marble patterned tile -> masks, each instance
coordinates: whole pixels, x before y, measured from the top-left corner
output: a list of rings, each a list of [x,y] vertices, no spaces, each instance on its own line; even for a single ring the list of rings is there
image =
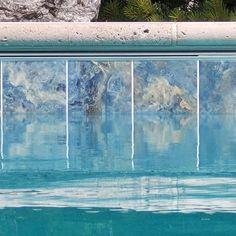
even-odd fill
[[[200,61],[200,112],[205,113],[236,113],[236,61],[230,61],[226,60],[222,61],[216,60],[218,61]]]
[[[69,109],[78,111],[89,114],[96,113],[125,112],[131,112],[131,62],[127,61],[111,61],[107,62],[103,61],[69,61]]]
[[[4,107],[4,112],[15,112],[19,113],[24,112],[60,112],[65,111],[66,100],[65,61],[58,61],[46,60],[44,61],[15,61],[3,62],[3,85]]]
[[[164,113],[195,113],[197,105],[197,89],[196,70],[197,68],[196,61],[184,60],[159,60],[155,61],[149,60],[145,60],[141,61],[136,61],[134,65],[135,95],[135,112]]]

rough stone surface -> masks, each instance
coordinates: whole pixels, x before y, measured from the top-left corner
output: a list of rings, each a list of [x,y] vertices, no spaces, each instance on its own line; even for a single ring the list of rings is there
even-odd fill
[[[219,47],[223,45],[234,46],[235,44],[236,30],[236,26],[235,22],[182,22],[180,23],[176,23],[176,44],[179,46],[206,46],[208,47],[214,45],[217,47]]]
[[[58,21],[73,22],[86,22],[95,20],[97,18],[101,1],[102,0],[0,0],[0,21],[9,22],[27,21],[40,22]]]
[[[184,51],[194,52],[199,51],[236,51],[236,27],[234,22],[183,22],[179,23],[171,22],[131,22],[127,23],[121,22],[39,22],[35,23],[29,22],[2,22],[0,25],[0,51],[25,51],[68,51],[76,52],[80,51],[93,52],[104,51],[115,52],[127,51],[152,52],[165,51],[163,52]]]

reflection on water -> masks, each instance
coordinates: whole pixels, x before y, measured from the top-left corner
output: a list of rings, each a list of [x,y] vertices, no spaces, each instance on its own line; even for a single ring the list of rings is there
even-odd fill
[[[129,115],[86,116],[74,113],[70,115],[69,126],[69,138],[70,150],[69,154],[70,158],[70,168],[82,171],[94,171],[98,172],[102,171],[127,171],[132,170],[131,159],[131,116]]]
[[[120,208],[128,210],[156,212],[209,212],[236,212],[236,203],[235,194],[236,190],[235,165],[235,116],[222,116],[200,117],[200,169],[196,168],[198,140],[197,135],[197,120],[195,116],[178,116],[136,115],[133,134],[131,115],[83,115],[76,113],[70,113],[68,125],[64,115],[48,115],[32,114],[4,116],[2,147],[3,157],[0,184],[0,208],[11,207],[71,207],[94,208]],[[134,153],[131,151],[134,145]]]
[[[36,231],[38,236],[43,236],[47,235],[56,236],[68,235],[73,236],[89,236],[93,235],[100,236],[117,236],[158,235],[179,236],[186,235],[199,236],[212,235],[216,236],[223,235],[236,235],[236,218],[234,214],[217,213],[212,215],[199,213],[200,214],[156,214],[145,212],[138,212],[129,211],[125,213],[114,210],[100,209],[92,209],[60,208],[9,208],[0,210],[0,225],[1,235],[9,236],[22,235],[26,236],[35,235]]]
[[[146,168],[157,170],[166,171],[172,170],[179,171],[191,171],[196,170],[196,149],[197,145],[196,124],[196,117],[188,116],[160,116],[150,115],[148,116],[136,116],[135,123],[135,163],[136,169],[142,170]]]
[[[213,116],[201,116],[200,133],[200,142],[201,146],[200,151],[200,165],[202,170],[208,170],[215,169],[218,171],[235,171],[236,167],[236,115],[217,115]]]
[[[4,167],[8,169],[60,169],[65,167],[66,144],[66,124],[64,115],[48,115],[42,114],[38,115],[28,114],[20,114],[16,115],[9,115],[4,117],[3,128],[3,155],[5,163]]]
[[[181,115],[177,116],[135,115],[134,130],[132,131],[131,114],[103,115],[84,115],[77,113],[69,113],[69,124],[66,123],[65,114],[44,115],[40,114],[28,114],[4,116],[2,144],[2,152],[3,156],[2,167],[6,170],[26,170],[31,169],[40,170],[72,170],[84,172],[186,172],[209,172],[223,171],[234,172],[236,164],[235,152],[236,136],[235,123],[236,117],[232,115],[200,117],[200,143],[198,143],[197,132],[197,121],[196,116]],[[199,144],[200,150],[200,170],[196,167],[198,156],[197,148]],[[134,152],[131,151],[134,146]]]
[[[98,207],[130,209],[138,211],[185,212],[236,212],[236,201],[235,197],[236,187],[236,180],[235,176],[200,176],[196,175],[178,176],[129,176],[95,176],[79,177],[69,180],[65,178],[65,180],[55,178],[48,181],[43,175],[39,178],[34,178],[29,174],[24,183],[20,178],[16,178],[19,182],[14,184],[11,177],[11,185],[7,185],[10,181],[6,179],[0,181],[0,208],[29,206],[33,207],[38,206],[48,207],[52,206],[57,207]],[[27,179],[32,178],[32,181]]]

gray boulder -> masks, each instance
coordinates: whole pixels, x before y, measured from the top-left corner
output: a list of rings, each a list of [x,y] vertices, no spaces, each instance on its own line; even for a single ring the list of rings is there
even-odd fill
[[[70,22],[87,22],[96,20],[98,16],[101,0],[0,0],[0,21],[5,22],[13,22],[23,21],[42,22],[53,22],[57,21]]]

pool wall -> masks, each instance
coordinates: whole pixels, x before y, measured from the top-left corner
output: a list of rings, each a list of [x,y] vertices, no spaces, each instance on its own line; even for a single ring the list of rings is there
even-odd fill
[[[52,22],[42,23],[32,23],[26,22],[12,23],[6,23],[2,22],[0,25],[0,51],[4,52],[29,51],[78,51],[82,52],[113,51],[141,51],[145,52],[172,51],[220,51],[224,50],[228,51],[232,51],[236,49],[236,26],[234,22],[181,22],[177,23],[171,22],[131,22],[119,23],[115,22],[71,23],[56,23]]]
[[[234,51],[236,47],[236,27],[234,22],[185,22],[177,23],[171,22],[151,23],[147,22],[123,23],[112,22],[76,23],[51,23],[8,22],[0,24],[1,90],[2,112],[50,112],[61,111],[66,109],[83,111],[87,113],[132,112],[146,112],[193,113],[205,112],[224,113],[235,113],[236,107],[234,75],[236,68]],[[222,52],[232,54],[222,56]],[[35,53],[42,58],[34,57]],[[19,53],[27,53],[28,57]],[[54,57],[48,56],[52,52]]]
[[[2,169],[23,169],[30,165],[34,168],[39,168],[38,162],[25,162],[20,159],[33,157],[37,160],[48,160],[39,166],[43,169],[56,168],[61,169],[70,167],[81,170],[97,171],[128,170],[133,169],[142,170],[175,168],[175,171],[207,169],[214,169],[232,170],[234,161],[234,130],[235,116],[208,116],[208,114],[236,114],[236,85],[235,81],[236,67],[236,57],[234,53],[234,25],[230,23],[209,23],[219,34],[210,34],[206,27],[207,23],[199,23],[203,28],[201,32],[199,28],[194,30],[195,23],[129,23],[125,25],[120,23],[78,23],[65,24],[43,23],[36,24],[28,23],[2,23],[0,28],[9,33],[2,34],[0,62],[1,92],[1,147]],[[228,24],[231,29],[228,34],[222,33]],[[208,161],[208,153],[213,153],[214,158]],[[191,46],[190,42],[194,42],[193,37],[197,40],[195,46]],[[155,159],[161,153],[165,158]],[[224,47],[231,51],[222,53]],[[51,156],[59,158],[60,162],[56,159],[48,158]],[[12,159],[21,161],[7,162]],[[182,157],[176,160],[175,155]]]

